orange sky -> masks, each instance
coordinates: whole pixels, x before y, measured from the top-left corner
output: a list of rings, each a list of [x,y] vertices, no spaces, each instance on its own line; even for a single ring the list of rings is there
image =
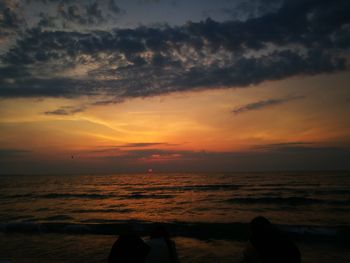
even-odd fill
[[[90,1],[40,1],[0,0],[0,174],[45,173],[104,173],[158,171],[170,172],[177,171],[305,170],[350,170],[350,88],[350,30],[349,5],[347,1],[297,1],[289,0],[261,1],[226,0],[214,1],[112,1],[108,0]]]
[[[10,157],[14,160],[21,160],[38,162],[58,163],[70,161],[72,155],[82,164],[86,162],[100,162],[106,158],[115,158],[139,151],[144,154],[133,156],[123,163],[127,166],[156,162],[169,162],[189,158],[185,152],[198,152],[223,153],[256,151],[258,146],[276,144],[305,143],[313,147],[348,146],[350,141],[350,109],[348,85],[350,76],[349,71],[337,74],[308,77],[299,77],[265,83],[247,88],[226,89],[195,92],[176,93],[148,98],[131,99],[120,103],[101,106],[90,106],[80,112],[69,115],[50,115],[44,113],[65,106],[69,106],[78,108],[88,104],[88,98],[73,99],[5,99],[1,100],[0,125],[0,148],[5,149],[17,149],[24,152]],[[287,98],[293,96],[297,98],[275,105],[269,105],[237,114],[233,113],[234,109],[254,102]]]

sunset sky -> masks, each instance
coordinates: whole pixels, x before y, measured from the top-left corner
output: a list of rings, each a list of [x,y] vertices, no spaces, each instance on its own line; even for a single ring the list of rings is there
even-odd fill
[[[350,169],[350,0],[171,0],[0,0],[0,174],[35,174],[144,172],[150,168],[159,172],[299,170]]]

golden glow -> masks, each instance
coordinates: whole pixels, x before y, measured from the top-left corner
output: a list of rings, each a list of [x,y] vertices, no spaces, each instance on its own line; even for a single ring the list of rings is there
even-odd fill
[[[350,103],[345,99],[347,95],[347,82],[343,80],[348,77],[348,72],[329,76],[323,76],[304,78],[296,78],[275,82],[267,82],[256,87],[196,92],[178,93],[142,99],[131,99],[121,103],[102,106],[89,106],[83,111],[70,115],[49,115],[44,113],[64,106],[77,107],[88,104],[89,99],[83,98],[73,100],[65,99],[17,99],[1,100],[0,122],[1,128],[0,147],[7,149],[28,149],[38,155],[53,159],[72,153],[81,156],[96,157],[107,154],[98,149],[112,149],[107,153],[112,156],[119,156],[131,150],[139,149],[143,150],[148,149],[171,150],[172,154],[158,153],[150,153],[148,157],[140,157],[139,162],[165,162],[171,160],[178,160],[182,158],[181,151],[208,151],[213,152],[246,151],[257,145],[285,142],[313,142],[317,144],[348,143],[350,139],[350,126],[349,115],[344,113],[350,112]],[[286,97],[295,94],[306,97],[283,104],[250,111],[240,114],[233,114],[232,111],[235,107],[263,100]],[[124,145],[143,143],[130,149]],[[328,88],[332,83],[333,89]]]

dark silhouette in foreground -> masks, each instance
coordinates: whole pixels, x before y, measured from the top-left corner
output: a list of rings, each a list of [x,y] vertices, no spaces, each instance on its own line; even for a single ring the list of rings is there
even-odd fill
[[[179,263],[178,258],[174,241],[171,240],[169,234],[165,228],[160,225],[156,225],[150,236],[150,238],[145,241],[135,234],[120,235],[116,242],[113,244],[108,260],[109,263],[139,263],[143,262],[148,263]]]
[[[161,224],[157,224],[151,234],[150,239],[146,241],[151,248],[150,253],[147,257],[145,262],[149,263],[158,262],[162,262],[177,263],[179,262],[178,257],[176,250],[175,242],[171,240],[168,231]]]
[[[108,260],[109,263],[177,263],[179,262],[174,241],[170,237],[166,229],[162,225],[156,224],[149,238],[144,240],[134,233],[120,235],[112,247]],[[250,224],[250,236],[249,241],[243,253],[243,263],[301,263],[301,258],[299,250],[294,243],[275,226],[269,222],[265,217],[255,217]]]
[[[145,256],[150,252],[150,247],[146,244],[144,242],[140,237],[135,234],[124,234],[119,236],[119,237],[113,245],[110,253],[108,259],[108,263],[141,263],[145,261]]]
[[[244,251],[244,263],[301,263],[301,258],[300,253],[298,249],[294,243],[290,240],[280,231],[264,217],[256,217],[251,221],[250,225],[250,229],[251,233],[249,241]]]

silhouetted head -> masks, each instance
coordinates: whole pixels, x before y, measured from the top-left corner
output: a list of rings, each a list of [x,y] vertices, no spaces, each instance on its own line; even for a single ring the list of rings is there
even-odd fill
[[[261,262],[266,263],[300,263],[301,261],[300,253],[298,249],[292,241],[283,233],[276,228],[272,223],[264,217],[260,216],[253,219],[250,224],[250,230],[251,232],[250,241],[254,248],[257,252],[259,256]]]
[[[125,234],[120,236],[113,245],[110,253],[108,259],[108,263],[140,263],[144,262],[146,257],[150,250],[149,246],[138,236],[134,234]]]
[[[156,224],[154,227],[153,231],[151,233],[150,238],[162,238],[166,239],[166,240],[170,238],[170,236],[168,232],[164,226],[160,224]]]
[[[258,216],[251,221],[250,226],[251,235],[254,236],[264,235],[269,234],[269,232],[273,229],[272,225],[269,220],[264,217],[260,216]]]
[[[267,228],[271,226],[271,225],[270,221],[266,219],[266,218],[262,216],[257,216],[259,217],[255,217],[250,223],[250,226],[252,230],[258,230]]]

